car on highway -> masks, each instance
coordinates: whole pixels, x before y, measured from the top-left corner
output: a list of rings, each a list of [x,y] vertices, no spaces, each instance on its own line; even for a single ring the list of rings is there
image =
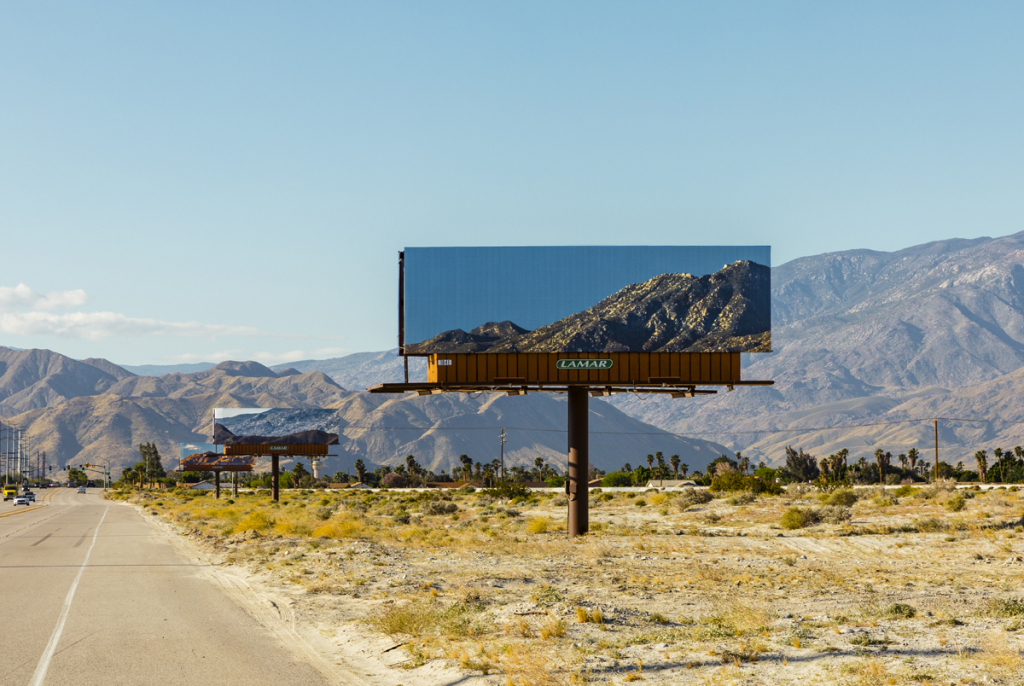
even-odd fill
[[[29,500],[31,502],[35,502],[36,498],[34,492],[28,491],[23,494],[23,496]]]
[[[25,495],[20,495],[15,497],[13,503],[15,506],[20,505],[24,505],[28,506],[30,504],[28,499]]]
[[[78,493],[86,493],[86,487],[84,486],[79,486],[77,490]]]

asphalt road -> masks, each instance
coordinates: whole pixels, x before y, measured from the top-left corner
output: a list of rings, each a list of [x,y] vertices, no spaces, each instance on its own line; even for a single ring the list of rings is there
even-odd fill
[[[207,684],[283,685],[328,683],[313,666],[305,662],[247,614],[195,565],[177,553],[155,527],[129,506],[104,501],[97,490],[81,495],[73,489],[37,490],[38,503],[30,508],[3,503],[0,512],[0,682],[4,686],[74,685]]]

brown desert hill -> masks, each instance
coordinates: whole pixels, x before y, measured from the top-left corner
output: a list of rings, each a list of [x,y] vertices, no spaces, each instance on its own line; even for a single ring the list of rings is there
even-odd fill
[[[336,382],[346,389],[363,390],[377,383],[398,382],[404,380],[404,363],[396,348],[388,351],[356,353],[337,358],[321,360],[306,360],[287,363],[272,368],[276,371],[291,367],[302,373],[313,371],[321,371],[327,374]],[[426,359],[421,357],[408,358],[410,380],[426,380]]]
[[[103,358],[88,358],[80,360],[83,364],[87,364],[97,368],[119,380],[135,376],[135,374]]]
[[[677,403],[656,399],[641,403],[631,396],[614,397],[609,401],[633,416],[666,429],[719,440],[734,449],[747,449],[751,458],[778,461],[786,444],[800,445],[814,453],[825,453],[848,441],[899,452],[932,445],[926,430],[864,429],[805,434],[796,432],[766,436],[698,432],[779,429],[884,421],[892,409],[916,398],[947,395],[961,400],[957,410],[982,418],[998,417],[999,408],[971,390],[1024,367],[1024,232],[1007,237],[939,241],[894,252],[855,250],[798,259],[773,269],[773,354],[745,356],[743,376],[748,379],[775,379],[776,385]],[[951,450],[972,452],[989,447],[981,437],[959,430],[944,437]],[[921,404],[906,406],[925,413]]]
[[[565,401],[543,393],[511,398],[455,394],[429,397],[376,395],[345,390],[322,372],[269,376],[257,367],[228,366],[190,374],[170,374],[163,377],[128,376],[103,394],[82,396],[3,419],[25,430],[34,450],[46,451],[51,464],[111,461],[115,475],[138,460],[138,444],[151,441],[157,445],[168,469],[176,464],[179,443],[209,441],[214,407],[330,408],[336,410],[342,433],[339,439],[345,457],[324,464],[326,471],[353,471],[356,458],[372,464],[400,464],[411,453],[425,466],[452,469],[462,453],[486,463],[497,457],[497,435],[500,426],[508,427],[506,465],[531,464],[539,456],[554,464],[565,464]],[[680,454],[692,469],[700,468],[722,451],[721,445],[671,435],[629,417],[603,403],[591,403],[592,463],[604,469],[617,469],[624,461],[639,465],[648,453]],[[253,369],[259,377],[239,376],[239,368]]]
[[[362,405],[357,413],[346,403],[338,410],[342,420],[342,448],[349,455],[367,456],[379,464],[400,464],[406,455],[414,454],[422,465],[435,470],[456,468],[459,455],[465,454],[482,463],[499,458],[499,427],[506,428],[505,466],[532,466],[537,457],[565,468],[567,400],[558,394],[537,393],[525,396],[450,394],[422,397],[414,395],[369,397],[383,400],[379,406]],[[626,461],[637,467],[649,455],[661,450],[666,457],[676,454],[693,469],[701,469],[725,451],[724,447],[712,442],[669,434],[637,420],[604,403],[590,402],[590,465],[609,471],[619,469]]]
[[[675,352],[715,350],[722,351],[770,351],[771,316],[769,308],[770,268],[748,261],[737,261],[712,274],[695,277],[688,274],[662,274],[643,283],[627,286],[590,308],[529,332],[517,327],[514,334],[492,323],[470,332],[455,330],[442,333],[426,342],[408,347],[409,351],[460,352],[549,352],[628,351]]]
[[[72,398],[103,393],[118,383],[121,379],[129,377],[130,373],[104,360],[78,361],[48,350],[15,350],[0,347],[0,414],[8,415],[56,404]]]

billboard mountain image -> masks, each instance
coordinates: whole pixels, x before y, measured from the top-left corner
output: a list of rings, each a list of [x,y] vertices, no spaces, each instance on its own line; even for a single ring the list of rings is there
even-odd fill
[[[725,266],[717,272],[701,276],[673,273],[661,274],[641,283],[629,285],[587,309],[531,331],[508,321],[486,323],[468,332],[460,329],[449,330],[420,343],[405,346],[409,354],[448,353],[623,352],[771,352],[770,268],[745,259]]]

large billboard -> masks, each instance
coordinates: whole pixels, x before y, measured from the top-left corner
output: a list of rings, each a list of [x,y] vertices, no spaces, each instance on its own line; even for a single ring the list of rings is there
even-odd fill
[[[214,430],[213,443],[219,445],[242,444],[278,444],[339,445],[339,422],[336,410],[320,408],[273,408],[214,408]]]
[[[586,247],[502,247],[408,248],[404,251],[401,332],[405,355],[473,353],[748,352],[771,352],[770,248],[766,246],[594,246]]]

